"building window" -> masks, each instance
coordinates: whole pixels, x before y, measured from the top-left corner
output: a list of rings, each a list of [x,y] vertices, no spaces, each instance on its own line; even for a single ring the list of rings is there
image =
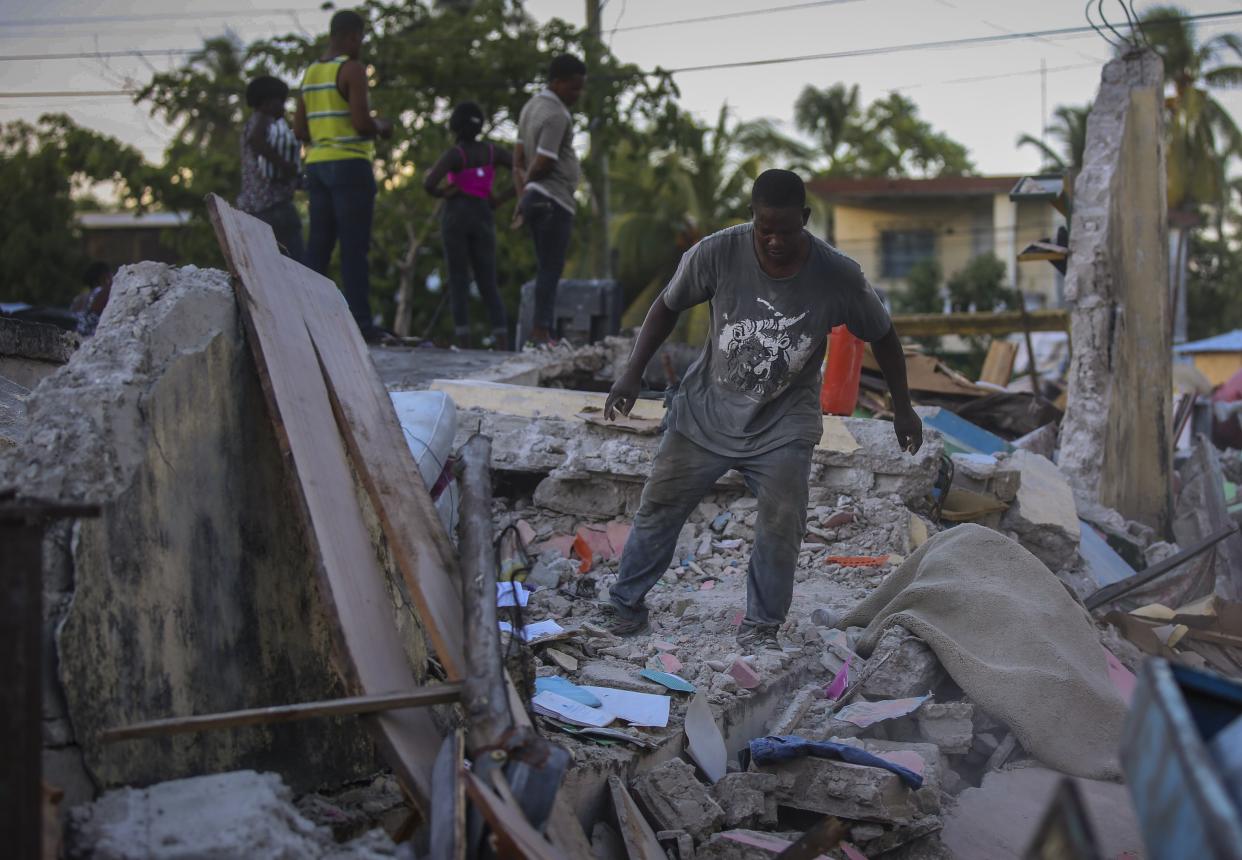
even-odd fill
[[[935,256],[935,232],[931,230],[886,230],[881,232],[881,278],[906,278],[916,264]]]

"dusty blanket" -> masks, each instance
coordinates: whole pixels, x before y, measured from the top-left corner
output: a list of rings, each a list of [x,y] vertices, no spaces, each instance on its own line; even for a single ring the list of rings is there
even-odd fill
[[[1126,707],[1109,679],[1104,650],[1085,610],[1072,599],[1061,582],[1036,558],[1016,542],[993,530],[965,523],[933,537],[922,546],[841,622],[841,626],[866,626],[859,650],[869,655],[885,629],[897,623],[918,636],[931,647],[953,679],[976,704],[1008,725],[1023,748],[1050,767],[1085,778],[1106,778],[1119,776],[1117,757]]]

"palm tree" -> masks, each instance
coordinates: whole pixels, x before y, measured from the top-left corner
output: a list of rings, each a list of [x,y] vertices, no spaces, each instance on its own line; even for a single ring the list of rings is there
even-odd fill
[[[1086,143],[1086,125],[1091,106],[1089,102],[1081,107],[1065,105],[1057,107],[1054,112],[1054,121],[1048,126],[1048,134],[1059,142],[1059,150],[1050,146],[1042,140],[1026,133],[1017,139],[1017,146],[1034,146],[1045,160],[1041,170],[1049,173],[1079,170],[1082,166]]]
[[[821,155],[827,159],[827,165],[822,172],[826,175],[834,175],[843,172],[851,148],[859,141],[862,115],[858,84],[848,87],[842,83],[822,89],[809,85],[802,90],[794,105],[795,124],[798,129],[816,140]]]
[[[652,154],[637,141],[625,141],[613,152],[610,177],[615,210],[611,234],[618,257],[618,273],[623,283],[640,285],[623,321],[626,326],[639,324],[653,300],[672,275],[683,253],[706,235],[746,220],[749,186],[764,164],[755,147],[768,145],[792,154],[800,152],[795,142],[780,139],[779,131],[769,124],[732,122],[727,105],[721,107],[716,123],[709,128],[682,114],[673,147]],[[678,334],[682,340],[697,340],[707,331],[706,305],[683,315]]]
[[[1168,136],[1168,202],[1171,210],[1194,210],[1203,204],[1216,208],[1219,218],[1228,194],[1226,171],[1231,156],[1242,154],[1242,132],[1227,111],[1211,94],[1211,89],[1242,86],[1242,65],[1228,64],[1227,60],[1242,60],[1242,37],[1232,33],[1218,35],[1200,43],[1193,24],[1184,20],[1188,12],[1176,6],[1157,6],[1142,16],[1142,32],[1163,61],[1165,80],[1171,91],[1166,100]]]

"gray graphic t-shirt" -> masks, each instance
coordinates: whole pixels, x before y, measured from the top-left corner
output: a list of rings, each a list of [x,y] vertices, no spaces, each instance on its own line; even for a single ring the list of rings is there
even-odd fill
[[[718,232],[700,241],[686,253],[661,298],[669,308],[679,313],[708,300],[711,304],[711,329],[701,354],[689,368],[670,407],[669,427],[715,453],[736,457],[763,453],[795,440],[818,442],[823,432],[819,395],[827,336],[831,328],[844,323],[854,335],[870,343],[887,334],[892,320],[855,262],[813,235],[809,257],[798,274],[777,280],[762,271],[753,246],[753,224],[747,223]]]

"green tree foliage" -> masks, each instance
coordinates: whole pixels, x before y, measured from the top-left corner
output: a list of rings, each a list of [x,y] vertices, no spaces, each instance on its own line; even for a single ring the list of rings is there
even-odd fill
[[[1092,105],[1089,101],[1085,106],[1059,105],[1054,111],[1054,120],[1048,127],[1048,134],[1058,143],[1056,148],[1029,134],[1022,134],[1017,140],[1017,145],[1035,147],[1043,159],[1042,172],[1055,173],[1082,168],[1086,144],[1086,123]]]
[[[392,141],[378,141],[376,167],[381,187],[376,204],[371,260],[373,303],[392,324],[399,292],[404,295],[411,331],[421,333],[437,312],[441,300],[426,290],[427,277],[442,266],[438,237],[437,200],[422,192],[421,175],[451,143],[446,121],[453,105],[464,100],[478,101],[486,116],[485,134],[501,145],[512,145],[518,112],[539,85],[550,58],[564,51],[584,54],[583,34],[559,18],[538,24],[518,1],[482,0],[466,8],[437,9],[422,0],[389,3],[372,0],[356,8],[370,21],[363,59],[369,68],[372,107],[397,125]],[[244,83],[258,73],[278,74],[295,88],[305,68],[323,52],[326,37],[292,34],[243,47],[228,37],[208,41],[203,52],[172,73],[156,76],[139,97],[179,130],[167,154],[170,164],[180,165],[185,204],[199,220],[202,196],[211,191],[232,199],[238,189],[238,136],[244,116]],[[647,74],[603,51],[588,77],[587,109],[575,115],[583,129],[590,117],[598,137],[613,145],[637,135],[640,126],[657,134],[671,122],[676,91],[667,75]],[[519,284],[534,272],[528,235],[506,229],[512,209],[497,210],[499,279],[507,306],[517,308]],[[588,257],[583,238],[591,235],[592,208],[584,205],[579,213],[569,274],[594,274],[581,268]]]
[[[1166,102],[1168,193],[1169,209],[1196,209],[1201,206],[1214,207],[1219,225],[1228,196],[1227,168],[1232,157],[1242,154],[1242,132],[1225,107],[1213,97],[1212,90],[1242,86],[1242,37],[1234,33],[1221,34],[1200,42],[1193,23],[1182,20],[1188,13],[1178,6],[1158,6],[1150,9],[1142,16],[1143,32],[1163,61],[1165,78],[1171,92]]]
[[[896,310],[902,313],[939,313],[943,310],[942,283],[943,273],[939,262],[933,258],[919,262],[911,269],[907,277],[907,285],[905,290],[892,296],[891,299]]]
[[[927,177],[965,175],[974,170],[966,147],[940,132],[920,117],[913,101],[895,91],[863,108],[858,87],[838,83],[824,89],[806,86],[795,103],[795,126],[815,140],[818,157],[813,165],[821,175],[839,176]]]
[[[75,195],[83,195],[95,182],[114,182],[118,195],[136,204],[150,199],[149,183],[157,181],[156,173],[144,164],[140,153],[116,140],[80,127],[64,115],[45,115],[33,124],[18,120],[0,127],[0,266],[0,293],[6,300],[65,306],[82,287],[80,278],[85,262],[75,221]]]
[[[683,114],[673,123],[670,143],[656,149],[638,140],[627,141],[615,152],[611,161],[613,198],[617,213],[611,226],[620,264],[618,274],[632,300],[625,324],[639,324],[653,300],[672,275],[682,254],[705,235],[749,219],[749,187],[764,165],[759,151],[772,131],[767,123],[745,123],[731,120],[727,107],[722,107],[713,126],[708,127]],[[683,315],[678,336],[693,340],[702,336],[706,325],[706,307]]]
[[[1005,287],[1006,264],[990,252],[972,258],[963,268],[948,279],[946,286],[953,311],[992,311],[1003,305],[1013,305],[1012,293]]]

